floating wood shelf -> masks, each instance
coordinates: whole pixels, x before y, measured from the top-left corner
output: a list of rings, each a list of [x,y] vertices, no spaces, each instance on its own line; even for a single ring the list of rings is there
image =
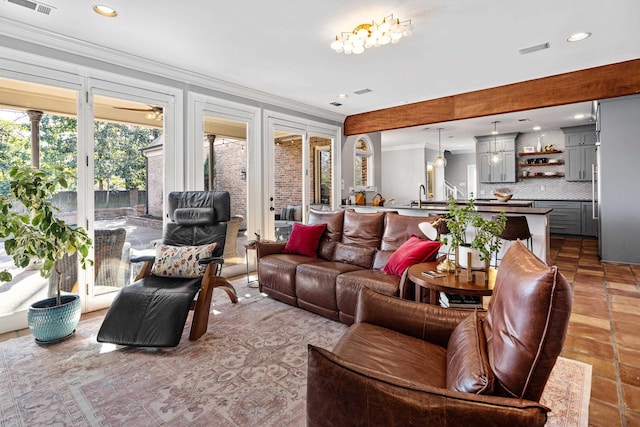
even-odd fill
[[[522,167],[527,167],[546,166],[551,166],[562,165],[565,163],[562,160],[554,163],[546,162],[548,163],[530,163],[532,164],[524,163],[519,163],[519,166]]]
[[[548,150],[550,151],[546,151],[526,152],[521,152],[517,154],[520,156],[538,155],[551,154],[561,153],[564,151],[560,150]]]
[[[558,178],[566,176],[563,174],[557,174],[555,175],[541,175],[535,176],[531,175],[525,176],[520,176],[519,178],[523,179],[540,178]]]

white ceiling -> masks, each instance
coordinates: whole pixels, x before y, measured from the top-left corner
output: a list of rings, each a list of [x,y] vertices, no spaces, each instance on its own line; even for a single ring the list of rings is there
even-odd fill
[[[192,0],[188,2],[103,0],[120,14],[112,19],[96,15],[90,7],[95,3],[73,0],[45,0],[57,10],[49,16],[4,1],[0,2],[0,20],[27,24],[33,28],[54,33],[68,40],[78,40],[85,46],[96,45],[286,98],[330,111],[348,115],[633,59],[640,58],[640,0],[540,0],[536,1],[490,0],[482,2],[471,0],[338,1],[238,0],[227,2]],[[392,13],[401,20],[412,19],[414,33],[398,44],[369,49],[359,56],[334,53],[329,46],[336,34]],[[384,132],[384,143],[403,143],[418,136],[409,132]],[[444,135],[462,125],[458,122],[444,125],[443,145],[461,143],[468,137],[460,133],[450,140]],[[489,134],[494,118],[481,118],[472,134]],[[567,43],[566,37],[577,31],[588,31],[594,34],[583,42]],[[518,54],[519,49],[546,42],[550,44],[549,49],[525,55]],[[349,94],[340,107],[329,106],[339,93]],[[372,89],[371,93],[356,96],[353,92],[365,88]],[[507,132],[507,117],[498,129]],[[420,140],[424,141],[424,131],[420,131]]]

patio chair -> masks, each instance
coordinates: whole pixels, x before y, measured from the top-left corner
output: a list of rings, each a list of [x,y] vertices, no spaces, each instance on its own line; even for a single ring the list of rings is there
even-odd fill
[[[123,227],[115,229],[95,229],[94,234],[94,259],[95,285],[113,288],[123,288],[128,278],[128,263],[130,244],[126,242],[126,231]],[[62,281],[61,286],[62,291],[77,293],[78,289],[77,285],[78,265],[77,254],[65,255],[60,261]],[[49,296],[55,296],[58,276],[55,269],[49,279]]]
[[[227,223],[230,218],[230,197],[227,191],[189,191],[169,193],[168,202],[170,221],[166,225],[162,243],[157,245],[155,256],[132,258],[132,262],[145,261],[144,266],[132,284],[123,288],[114,300],[106,315],[97,337],[97,341],[133,346],[156,347],[173,347],[178,346],[190,308],[194,310],[189,339],[196,340],[206,332],[213,289],[219,287],[225,291],[233,303],[237,302],[236,291],[227,279],[220,276],[226,235]]]

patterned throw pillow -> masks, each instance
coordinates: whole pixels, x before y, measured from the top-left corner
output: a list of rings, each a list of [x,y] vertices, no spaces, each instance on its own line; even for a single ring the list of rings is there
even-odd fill
[[[197,246],[180,246],[158,245],[156,249],[156,257],[152,269],[152,274],[158,276],[185,278],[194,278],[201,277],[204,273],[207,266],[198,264],[198,260],[210,257],[218,244],[213,242],[212,244]]]

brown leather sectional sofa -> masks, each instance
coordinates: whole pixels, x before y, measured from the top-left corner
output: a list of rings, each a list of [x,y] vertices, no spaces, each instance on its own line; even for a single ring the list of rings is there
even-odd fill
[[[412,234],[427,239],[419,229],[418,224],[427,221],[435,221],[438,217],[417,217],[401,215],[392,212],[360,213],[351,210],[330,212],[310,211],[309,224],[328,224],[317,249],[317,258],[300,255],[282,253],[286,242],[257,242],[259,288],[261,292],[279,300],[348,324],[353,324],[356,311],[356,302],[359,288],[366,287],[387,295],[404,297],[412,294],[406,279],[406,270],[401,277],[385,273],[382,269],[390,257]]]

